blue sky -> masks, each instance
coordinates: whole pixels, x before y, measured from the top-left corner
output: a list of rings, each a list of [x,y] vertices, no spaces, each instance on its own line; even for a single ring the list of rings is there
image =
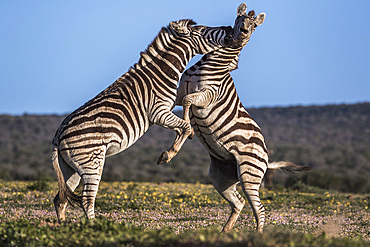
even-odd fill
[[[0,1],[0,114],[34,114],[69,113],[93,97],[112,83],[138,61],[140,52],[144,50],[154,38],[162,26],[166,26],[170,21],[187,18],[192,18],[199,24],[211,26],[233,25],[237,8],[242,1],[195,1],[191,0],[183,1],[43,1]],[[370,19],[369,14],[370,0],[340,0],[301,0],[251,0],[246,2],[249,10],[254,9],[256,13],[265,12],[267,16],[265,22],[255,31],[249,43],[243,50],[240,57],[239,69],[231,73],[244,107],[279,106],[370,102]],[[201,57],[197,56],[191,61],[191,65]]]

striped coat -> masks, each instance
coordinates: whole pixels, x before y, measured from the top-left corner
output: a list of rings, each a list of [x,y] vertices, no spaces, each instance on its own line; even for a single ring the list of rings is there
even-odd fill
[[[53,143],[53,166],[58,179],[59,191],[54,200],[57,215],[59,220],[64,221],[67,202],[81,206],[88,218],[94,218],[94,204],[104,165],[105,157],[113,155],[126,149],[138,140],[148,129],[151,125],[156,124],[183,133],[191,132],[191,125],[172,113],[176,97],[178,81],[187,64],[193,56],[200,53],[204,54],[219,48],[226,44],[232,27],[218,27],[194,26],[195,22],[188,19],[175,22],[171,22],[169,26],[162,28],[158,35],[141,56],[138,63],[106,89],[91,100],[66,117],[57,131]],[[83,185],[82,197],[73,193],[82,178]],[[181,146],[186,138],[179,140]]]
[[[228,46],[212,52],[202,57],[200,61],[186,71],[182,76],[178,90],[177,104],[184,106],[184,119],[189,118],[199,140],[210,154],[211,160],[209,175],[215,188],[231,205],[232,212],[222,231],[229,231],[233,226],[246,202],[236,189],[236,185],[240,183],[254,214],[257,224],[257,230],[262,233],[265,217],[264,208],[259,197],[259,188],[267,168],[272,169],[282,168],[289,172],[306,169],[295,165],[289,162],[279,162],[269,163],[267,150],[261,129],[244,108],[238,96],[231,76],[229,72],[237,67],[238,57],[241,50],[248,42],[255,28],[263,23],[265,17],[263,13],[255,17],[254,11],[246,12],[246,4],[241,4],[238,10],[238,17],[235,23],[233,42]]]

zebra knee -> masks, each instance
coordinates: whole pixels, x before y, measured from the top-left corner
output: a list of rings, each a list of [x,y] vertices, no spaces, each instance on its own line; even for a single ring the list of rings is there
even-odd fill
[[[191,95],[186,95],[185,97],[184,95],[182,102],[182,106],[185,107],[189,108],[191,106],[193,99]]]
[[[181,119],[180,126],[172,129],[177,133],[177,135],[175,141],[175,143],[179,141],[183,135],[187,135],[187,136],[191,134],[192,133],[192,129],[191,124],[186,121],[182,120]]]
[[[244,207],[245,203],[245,201],[243,197],[236,191],[234,191],[233,196],[234,200],[232,200],[232,208],[233,212],[238,213],[236,214],[240,214],[240,213]]]

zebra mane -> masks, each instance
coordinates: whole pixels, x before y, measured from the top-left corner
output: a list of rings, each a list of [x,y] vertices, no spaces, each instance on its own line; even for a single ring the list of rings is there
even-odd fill
[[[193,20],[191,19],[180,19],[182,20],[175,21],[170,23],[168,27],[172,28],[176,31],[178,32],[179,30],[181,33],[181,28],[188,28],[190,26],[198,24]],[[178,28],[180,29],[177,29]]]
[[[132,67],[131,65],[131,69],[137,69],[140,67],[144,67],[153,60],[151,58],[148,54],[149,50],[155,46],[156,46],[157,39],[164,33],[168,32],[169,31],[167,27],[162,27],[158,34],[148,46],[144,51],[140,52],[140,56],[139,61]]]
[[[232,62],[228,65],[228,68],[229,72],[237,69],[238,68],[239,56],[240,55],[236,56]]]
[[[255,12],[256,11],[253,10],[249,11],[248,16],[253,18],[254,20],[255,16]]]

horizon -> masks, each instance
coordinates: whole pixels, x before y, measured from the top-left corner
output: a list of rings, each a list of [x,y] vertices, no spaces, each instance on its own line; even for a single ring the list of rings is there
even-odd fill
[[[45,114],[67,114],[78,108],[110,85],[139,60],[140,52],[145,50],[163,26],[167,26],[170,21],[188,18],[194,19],[200,25],[216,26],[233,25],[236,15],[236,9],[242,2],[246,2],[249,10],[255,10],[256,14],[263,12],[267,14],[265,22],[253,33],[250,41],[241,53],[238,69],[231,73],[241,101],[246,108],[266,108],[300,106],[353,104],[370,102],[370,76],[368,69],[370,62],[370,33],[368,29],[370,21],[366,11],[370,5],[370,1],[321,1],[317,0],[301,2],[291,0],[282,2],[252,0],[248,1],[190,1],[178,3],[167,0],[159,2],[146,1],[125,3],[117,0],[105,3],[98,1],[68,1],[61,3],[52,3],[36,0],[31,2],[0,2],[0,31],[5,34],[0,39],[0,93],[0,115]],[[202,56],[198,55],[191,60],[188,67],[195,63]]]
[[[370,104],[370,101],[363,101],[365,102],[345,103],[331,103],[320,105],[321,104],[303,105],[293,105],[283,106],[279,105],[271,106],[261,106],[255,107],[251,106],[249,107],[245,107],[246,110],[253,109],[272,109],[293,108],[300,108],[321,107],[350,106],[366,104]],[[69,114],[72,112],[58,113],[39,113],[26,112],[22,113],[17,113],[13,114],[5,113],[0,113],[0,116],[52,116],[64,116]],[[182,111],[182,107],[180,106],[176,106],[173,110],[173,112],[177,112]]]

